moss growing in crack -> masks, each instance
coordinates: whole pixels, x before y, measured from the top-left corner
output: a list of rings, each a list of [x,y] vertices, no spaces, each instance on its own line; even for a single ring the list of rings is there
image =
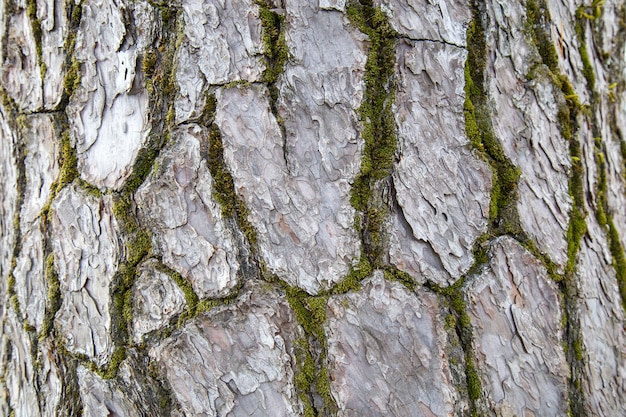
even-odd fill
[[[16,111],[17,107],[17,106],[14,99],[10,96],[4,88],[4,87],[0,86],[0,99],[3,107],[6,112],[12,113]]]
[[[80,65],[79,61],[72,57],[68,68],[63,82],[64,91],[67,97],[69,97],[80,87],[81,83],[81,78]]]
[[[153,74],[149,79],[150,91],[159,93],[157,94],[152,94],[152,99],[158,105],[162,105],[169,109],[165,113],[169,115],[170,111],[174,115],[173,105],[173,101],[178,90],[178,86],[175,75],[176,71],[175,59],[175,55],[184,34],[182,19],[179,19],[179,9],[164,2],[157,5],[161,12],[162,30],[160,42],[154,57],[147,55],[147,64],[146,69]],[[168,123],[170,126],[174,119],[172,116]],[[150,65],[154,62],[153,66]]]
[[[40,64],[42,61],[42,37],[41,22],[37,15],[37,0],[27,0],[26,11],[31,24],[31,26],[36,47],[36,51]]]
[[[149,50],[143,55],[142,60],[142,69],[146,80],[150,79],[154,76],[155,72],[155,68],[157,60],[157,55],[155,51]]]
[[[126,354],[126,346],[130,337],[129,329],[133,316],[133,306],[132,289],[138,273],[137,266],[145,259],[149,257],[152,251],[152,240],[148,231],[140,228],[133,213],[129,194],[123,193],[114,197],[113,213],[118,222],[121,230],[125,235],[125,261],[119,267],[117,272],[114,276],[111,293],[112,302],[111,317],[115,345],[115,349],[109,365],[101,375],[105,378],[112,378],[116,376],[119,366]]]
[[[10,295],[9,300],[10,304],[18,318],[18,320],[21,320],[21,309],[19,301],[17,294],[13,293],[14,294]]]
[[[102,198],[104,194],[103,195],[102,191],[95,186],[86,181],[81,178],[77,178],[77,184],[90,195],[95,197],[98,198]]]
[[[302,289],[290,286],[282,281],[277,281],[285,292],[287,300],[296,317],[298,323],[304,331],[305,335],[296,342],[295,349],[297,364],[296,374],[294,378],[299,397],[304,405],[306,415],[323,415],[335,412],[337,407],[330,393],[330,381],[327,368],[327,345],[324,324],[327,320],[326,311],[328,300],[328,295],[310,296]],[[323,404],[315,404],[316,410],[312,400],[314,392],[323,399]],[[313,355],[314,351],[312,344],[319,345],[319,355]]]
[[[99,372],[104,379],[111,379],[115,377],[120,366],[122,361],[126,358],[126,350],[125,346],[116,346],[110,360],[110,362],[105,372],[103,373]]]
[[[387,280],[397,282],[401,284],[411,292],[414,292],[417,284],[411,277],[408,273],[401,271],[394,267],[388,266],[383,269],[384,276]]]
[[[141,261],[148,256],[152,249],[152,240],[150,234],[145,230],[139,230],[129,241],[126,246],[126,257],[129,264],[133,266],[137,266]]]
[[[595,91],[595,75],[588,52],[586,43],[584,26],[588,15],[584,6],[580,6],[576,12],[576,18],[575,29],[579,44],[579,52],[583,66],[583,75],[586,81],[588,91],[593,94]]]
[[[282,133],[283,140],[286,136],[283,120],[278,111],[277,102],[279,93],[277,83],[279,77],[284,71],[284,67],[289,57],[289,52],[285,37],[284,24],[285,16],[272,10],[273,6],[269,0],[254,0],[259,7],[259,15],[262,27],[262,40],[264,47],[264,53],[266,60],[266,65],[262,79],[267,84],[267,88],[270,96],[270,110],[275,117]]]
[[[167,273],[176,283],[183,293],[187,306],[187,313],[183,320],[188,317],[195,316],[199,299],[198,295],[195,292],[190,282],[186,279],[179,273],[164,267],[165,266],[160,267],[161,272]]]
[[[39,337],[41,339],[46,338],[50,333],[53,327],[54,318],[61,305],[61,297],[60,282],[54,264],[54,258],[53,254],[49,254],[46,258],[45,265],[45,277],[48,288],[47,300],[46,302],[45,313],[41,330]]]
[[[463,294],[463,287],[465,283],[465,276],[451,286],[444,288],[432,283],[427,283],[426,287],[443,297],[444,302],[451,313],[451,318],[446,318],[446,324],[450,326],[455,326],[456,333],[464,351],[465,369],[465,376],[468,396],[470,400],[470,413],[472,417],[480,415],[479,411],[482,394],[482,386],[478,371],[474,363],[472,343],[473,338],[471,321],[469,316]]]
[[[338,283],[332,288],[330,289],[329,293],[333,295],[344,294],[348,292],[355,292],[361,289],[361,282],[372,274],[373,269],[366,255],[362,254],[359,263],[351,268],[349,272],[343,280]]]
[[[310,387],[314,384],[316,377],[316,368],[315,361],[309,350],[309,345],[306,338],[298,338],[294,345],[297,366],[294,378],[294,382],[300,400],[304,408],[304,417],[314,417],[316,416],[311,399],[308,394]]]
[[[60,172],[54,188],[54,193],[57,194],[68,184],[78,177],[77,162],[76,150],[71,145],[69,132],[66,130],[61,134],[60,145]]]
[[[383,226],[388,215],[388,209],[385,203],[374,195],[374,190],[384,185],[391,175],[397,144],[392,106],[395,95],[395,42],[397,35],[389,23],[387,17],[381,9],[375,7],[371,1],[364,0],[359,2],[353,1],[347,5],[347,16],[352,24],[368,36],[370,45],[364,76],[365,86],[364,99],[358,111],[363,128],[362,135],[364,142],[359,176],[355,178],[351,193],[351,204],[360,214],[357,218],[357,228],[361,233],[364,251],[370,263],[376,267],[383,266]]]
[[[568,78],[559,71],[558,66],[552,64],[551,58],[541,54],[543,43],[548,42],[552,45],[547,27],[543,24],[536,24],[532,25],[544,34],[533,38],[535,45],[539,50],[544,64],[548,67],[552,75],[551,79],[555,87],[561,90],[565,99],[565,104],[561,105],[557,116],[559,128],[562,136],[568,141],[570,157],[572,163],[568,187],[569,193],[572,199],[572,207],[566,236],[567,242],[567,262],[565,266],[565,272],[558,280],[560,290],[563,297],[563,313],[565,317],[564,338],[566,342],[565,352],[571,372],[569,383],[569,400],[570,412],[576,415],[586,415],[584,395],[581,386],[581,381],[584,375],[584,365],[582,360],[580,335],[580,325],[577,318],[576,291],[575,277],[576,269],[576,261],[582,238],[586,232],[586,217],[583,180],[584,170],[581,160],[582,156],[579,142],[576,134],[578,130],[577,117],[582,114],[583,109]],[[540,14],[549,17],[545,0],[535,4],[541,9]],[[587,85],[593,85],[593,80],[587,76]],[[529,14],[529,20],[533,17]],[[577,30],[581,29],[577,24]]]
[[[607,221],[609,229],[608,233],[609,239],[609,246],[613,260],[613,265],[616,271],[616,275],[622,301],[622,306],[626,312],[626,258],[619,236],[618,230],[615,226],[611,216],[608,216],[608,221]]]
[[[532,39],[541,57],[544,64],[554,73],[558,73],[558,57],[555,46],[550,36],[549,31],[551,20],[550,14],[544,0],[526,0],[527,28]]]
[[[546,269],[548,277],[554,281],[558,283],[563,281],[564,276],[558,272],[559,266],[551,260],[549,256],[538,249],[534,240],[532,239],[528,239],[522,242],[522,246],[532,254],[536,258],[540,260],[543,265]]]
[[[63,81],[64,93],[61,102],[61,107],[67,105],[68,100],[81,84],[81,67],[80,62],[74,57],[75,42],[82,15],[82,10],[83,0],[77,3],[72,2],[70,5],[71,9],[69,25],[69,31],[64,44],[64,49],[66,56],[65,66],[66,70],[65,76]]]
[[[284,21],[284,16],[273,11],[270,2],[266,0],[257,0],[255,3],[259,6],[262,29],[262,38],[266,60],[266,68],[263,74],[263,81],[268,84],[274,84],[284,69],[284,66],[289,56],[289,51],[286,42],[283,29]],[[273,97],[274,101],[277,98]]]
[[[580,145],[574,133],[578,129],[576,117],[583,109],[569,79],[558,70],[558,58],[554,49],[554,45],[548,32],[548,26],[551,19],[544,0],[529,0],[527,4],[527,18],[532,30],[532,39],[540,54],[544,65],[550,70],[552,83],[564,94],[565,104],[560,106],[557,116],[560,133],[569,142],[569,152],[572,163],[568,188],[573,203],[567,233],[567,250],[568,260],[566,266],[566,276],[570,276],[575,272],[576,256],[580,246],[580,242],[586,231],[583,177],[584,173],[582,164]]]
[[[626,311],[626,258],[622,244],[620,239],[619,232],[614,223],[607,199],[607,178],[606,174],[607,168],[603,146],[600,138],[595,138],[595,159],[598,171],[598,179],[596,193],[595,210],[597,219],[600,225],[606,227],[609,247],[611,253],[622,304],[624,311]]]
[[[468,56],[465,67],[465,96],[464,111],[466,131],[471,146],[479,152],[491,166],[493,176],[489,214],[490,225],[496,234],[519,234],[521,230],[515,206],[517,198],[517,185],[521,172],[506,156],[503,148],[493,131],[491,123],[489,106],[484,84],[484,73],[487,61],[484,29],[480,20],[478,9],[474,5],[473,10],[474,18],[470,23],[467,30]]]
[[[122,225],[123,229],[126,233],[133,233],[137,231],[137,224],[132,215],[131,210],[131,203],[129,198],[125,198],[118,196],[114,198],[113,207],[113,213],[118,222]]]
[[[608,222],[608,202],[607,197],[608,193],[607,186],[607,178],[606,173],[607,167],[601,138],[595,138],[594,151],[594,157],[598,173],[597,186],[596,191],[595,212],[598,223],[602,226],[607,226]]]
[[[214,184],[214,191],[213,195],[221,207],[223,216],[227,218],[235,218],[251,246],[256,246],[257,240],[256,231],[250,223],[248,219],[249,212],[245,204],[236,194],[233,179],[225,164],[223,153],[223,145],[220,131],[216,125],[212,124],[209,129],[208,165]],[[215,98],[213,97],[207,100],[207,106],[215,102]]]

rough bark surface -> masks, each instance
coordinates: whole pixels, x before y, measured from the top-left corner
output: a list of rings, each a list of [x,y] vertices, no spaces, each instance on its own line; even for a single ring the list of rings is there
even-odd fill
[[[4,0],[0,6],[0,416],[271,416],[626,416],[626,6],[623,0],[469,0],[175,0]]]

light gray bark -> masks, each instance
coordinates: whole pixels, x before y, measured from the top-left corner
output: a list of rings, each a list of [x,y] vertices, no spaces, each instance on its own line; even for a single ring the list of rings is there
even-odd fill
[[[118,0],[3,0],[0,9],[0,185],[0,415],[291,416],[609,416],[626,415],[626,67],[626,4],[621,0],[458,1],[454,0],[180,0],[169,2]]]

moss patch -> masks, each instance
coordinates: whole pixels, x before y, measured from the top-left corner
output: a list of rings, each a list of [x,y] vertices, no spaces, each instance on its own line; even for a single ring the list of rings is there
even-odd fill
[[[221,206],[223,216],[227,218],[234,218],[240,227],[252,247],[256,247],[257,241],[256,231],[248,219],[249,212],[244,202],[237,196],[232,176],[226,166],[223,154],[223,146],[220,129],[214,124],[211,124],[209,128],[208,165],[214,184],[213,196]],[[210,103],[215,101],[214,97],[206,102]]]
[[[616,272],[616,277],[620,293],[623,308],[626,312],[626,258],[619,234],[618,230],[614,223],[612,214],[608,205],[607,194],[607,177],[606,172],[608,168],[606,163],[604,150],[602,142],[600,138],[596,138],[595,143],[595,160],[598,170],[598,179],[596,191],[596,207],[595,211],[598,222],[602,226],[607,230],[607,237],[614,267]]]
[[[359,263],[351,268],[349,272],[345,278],[334,286],[329,292],[332,295],[344,294],[348,292],[355,292],[361,289],[361,281],[368,277],[373,273],[373,269],[366,256],[362,254]]]
[[[595,91],[595,74],[591,62],[587,48],[585,36],[585,31],[584,27],[586,23],[587,19],[595,20],[595,17],[587,13],[588,9],[581,5],[576,12],[576,18],[575,29],[579,44],[579,54],[580,54],[583,66],[583,75],[586,81],[588,91],[593,94]],[[598,18],[601,13],[601,6],[594,10],[598,10]]]
[[[526,12],[527,18],[526,22],[527,28],[544,64],[554,73],[558,73],[558,57],[554,43],[551,38],[550,33],[550,25],[552,20],[548,9],[545,0],[527,0],[526,5]]]
[[[36,52],[38,57],[38,61],[40,66],[43,64],[42,59],[42,35],[41,22],[37,15],[37,0],[27,0],[26,11],[31,24],[31,26],[36,47]],[[45,71],[43,71],[43,67],[41,67],[43,73],[42,76],[42,81]]]
[[[304,407],[304,416],[334,415],[337,410],[337,406],[330,392],[330,381],[327,366],[327,345],[324,324],[327,320],[326,309],[329,296],[325,295],[311,296],[301,289],[288,284],[274,276],[267,276],[269,281],[278,285],[283,289],[289,304],[305,334],[297,340],[294,347],[296,356],[296,366],[294,380],[299,397]],[[314,398],[321,398],[321,403]]]
[[[76,150],[72,147],[70,139],[69,131],[66,130],[62,132],[60,140],[60,170],[59,175],[53,186],[53,194],[56,195],[66,186],[79,176],[77,168],[77,159]]]
[[[60,103],[60,108],[65,108],[69,101],[69,97],[76,91],[81,84],[81,69],[80,62],[74,56],[76,36],[79,29],[80,22],[82,15],[82,7],[84,0],[82,0],[76,4],[72,2],[69,7],[71,8],[69,26],[69,31],[64,44],[64,50],[66,54],[65,67],[66,72],[63,83],[64,88],[63,92],[63,96]]]
[[[381,187],[390,187],[389,179],[392,171],[397,144],[392,106],[396,93],[395,76],[395,48],[397,33],[392,29],[384,12],[379,8],[374,7],[372,1],[351,1],[347,7],[347,16],[351,23],[368,36],[370,44],[364,75],[365,87],[364,99],[358,111],[363,128],[362,135],[364,144],[359,175],[355,178],[351,193],[351,204],[360,214],[357,218],[357,228],[360,232],[364,250],[370,264],[375,268],[384,265],[384,227],[388,214],[388,208],[379,196],[374,196],[374,190]]]
[[[566,355],[571,371],[569,383],[569,400],[570,412],[576,415],[585,415],[585,402],[581,382],[584,375],[584,366],[581,353],[580,325],[577,318],[576,269],[577,257],[582,238],[587,231],[584,189],[584,168],[581,161],[582,157],[577,133],[579,128],[577,118],[583,114],[583,109],[568,78],[560,72],[558,66],[552,61],[557,52],[545,54],[546,48],[555,49],[547,25],[551,20],[545,0],[536,0],[533,6],[534,10],[528,9],[528,19],[534,30],[532,39],[540,53],[543,63],[551,72],[553,85],[562,92],[565,100],[558,113],[558,122],[561,135],[569,142],[569,151],[572,164],[569,179],[568,190],[572,200],[572,206],[567,232],[567,261],[564,274],[559,281],[559,287],[563,297],[563,313],[565,321],[564,334],[566,345]],[[589,87],[594,85],[594,80],[588,72],[590,65],[583,62],[583,70]],[[584,48],[580,51],[582,56],[587,56]],[[577,31],[583,32],[577,23]]]
[[[279,92],[276,83],[281,73],[283,73],[285,64],[289,57],[289,52],[285,38],[284,25],[285,16],[272,10],[273,6],[269,0],[256,0],[255,2],[259,7],[259,15],[262,27],[262,40],[264,47],[264,53],[266,60],[266,67],[263,73],[263,81],[267,84],[271,99],[270,102],[271,110],[283,131],[283,138],[285,134],[281,118],[278,113],[276,105]]]
[[[490,228],[493,235],[510,234],[516,235],[522,232],[516,208],[517,196],[517,185],[521,172],[506,156],[503,148],[493,131],[488,99],[485,89],[484,74],[487,62],[484,28],[479,16],[478,6],[473,6],[473,19],[469,24],[467,32],[468,54],[465,69],[465,97],[464,109],[466,132],[471,146],[490,164],[493,176],[489,214]]]
[[[262,29],[262,39],[264,47],[264,54],[266,58],[266,68],[263,74],[263,81],[268,84],[272,84],[276,82],[279,76],[284,71],[284,66],[289,56],[289,52],[284,35],[284,16],[272,10],[273,6],[268,0],[258,0],[254,2],[259,6]]]
[[[446,320],[447,325],[455,328],[456,333],[464,352],[466,387],[468,396],[470,400],[470,413],[472,417],[476,417],[482,414],[480,413],[482,398],[482,386],[478,371],[474,363],[473,340],[473,331],[463,294],[463,288],[465,284],[466,277],[463,277],[451,286],[444,288],[430,282],[426,286],[431,290],[443,297],[445,307],[449,309],[450,313]]]
[[[45,277],[48,288],[48,293],[44,318],[41,331],[39,335],[40,339],[46,338],[51,332],[55,315],[61,306],[61,297],[60,282],[54,264],[54,258],[52,254],[50,254],[46,257],[45,266]]]

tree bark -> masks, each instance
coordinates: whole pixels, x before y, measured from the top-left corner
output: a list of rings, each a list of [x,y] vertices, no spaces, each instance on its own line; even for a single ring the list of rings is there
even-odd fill
[[[0,320],[0,414],[7,416],[213,415],[396,416],[626,416],[626,209],[626,7],[623,1],[528,0],[524,2],[420,0],[180,0],[169,2],[113,0],[4,0],[1,8],[2,100],[0,107]]]

